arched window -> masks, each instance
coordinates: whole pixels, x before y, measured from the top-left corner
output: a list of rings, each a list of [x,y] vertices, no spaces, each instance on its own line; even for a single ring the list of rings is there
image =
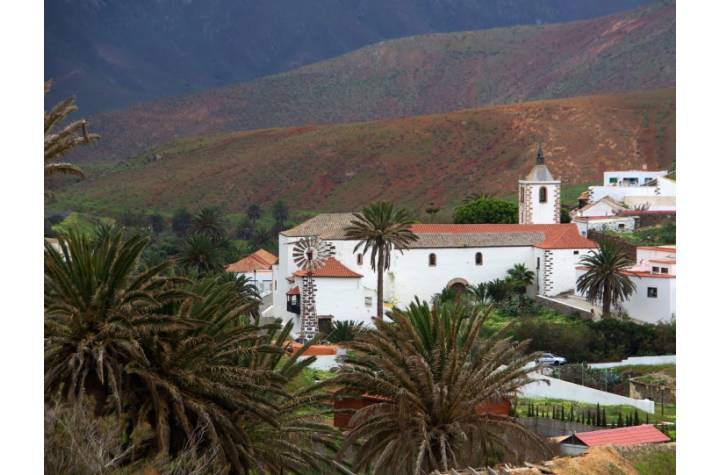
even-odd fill
[[[478,265],[483,265],[483,256],[481,252],[477,252],[475,255],[475,264]]]
[[[362,253],[358,253],[357,256],[357,264],[358,266],[362,266],[363,264],[363,255]]]
[[[542,204],[543,203],[547,202],[547,191],[546,187],[542,186],[539,191],[539,200]]]
[[[436,256],[434,253],[430,253],[432,254],[429,254],[429,266],[436,266]]]

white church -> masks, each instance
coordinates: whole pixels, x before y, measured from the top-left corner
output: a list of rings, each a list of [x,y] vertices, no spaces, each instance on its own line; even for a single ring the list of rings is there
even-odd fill
[[[411,230],[420,237],[406,249],[392,251],[390,268],[384,276],[384,307],[407,306],[415,297],[428,301],[445,287],[458,288],[505,277],[508,270],[519,262],[534,272],[536,277],[533,288],[535,294],[550,297],[575,290],[576,268],[579,260],[596,247],[595,243],[580,235],[575,224],[560,224],[560,180],[554,178],[544,161],[543,153],[539,148],[535,165],[525,179],[519,181],[519,224],[414,224]],[[336,255],[314,274],[316,285],[316,308],[321,332],[333,320],[352,320],[370,322],[376,310],[376,276],[371,267],[369,256],[353,251],[358,241],[345,239],[344,228],[350,224],[352,213],[328,213],[319,215],[293,228],[279,233],[279,262],[273,266],[273,313],[276,318],[295,320],[295,329],[300,327],[299,320],[303,272],[296,266],[292,256],[293,244],[302,237],[315,236],[334,244]]]

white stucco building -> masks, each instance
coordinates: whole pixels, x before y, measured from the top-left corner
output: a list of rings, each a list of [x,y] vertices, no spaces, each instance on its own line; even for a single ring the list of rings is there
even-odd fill
[[[603,186],[590,186],[588,192],[589,203],[594,203],[606,197],[611,198],[629,208],[643,208],[653,210],[675,210],[676,181],[667,177],[668,170],[655,171],[635,170],[627,171],[608,171],[604,172]]]
[[[234,263],[230,264],[225,267],[226,271],[235,274],[236,278],[241,275],[245,276],[250,282],[256,286],[261,295],[265,295],[272,290],[272,281],[273,277],[272,266],[278,261],[278,257],[263,249],[259,249],[248,256]]]
[[[636,289],[629,299],[622,303],[622,308],[630,318],[647,323],[670,322],[676,318],[676,246],[647,246],[637,248],[636,264],[626,272],[635,285]],[[579,265],[576,270],[576,278],[578,278],[588,270]],[[577,290],[575,295],[581,295]]]
[[[539,150],[535,166],[527,178],[519,183],[525,197],[521,214],[528,222],[521,224],[414,224],[412,230],[419,238],[406,249],[392,251],[390,270],[384,274],[384,308],[407,305],[415,299],[428,300],[447,287],[458,288],[506,277],[508,270],[520,262],[536,274],[531,293],[550,297],[575,290],[575,268],[580,260],[596,247],[595,243],[580,235],[575,224],[559,224],[559,181],[552,177]],[[376,289],[377,276],[370,267],[369,256],[354,250],[359,241],[345,239],[345,230],[354,216],[350,213],[330,213],[319,215],[293,228],[279,233],[279,261],[273,268],[273,316],[286,320],[293,319],[299,329],[301,280],[302,275],[292,258],[293,244],[302,237],[315,236],[332,243],[335,248],[334,258],[314,274],[316,285],[316,307],[321,330],[331,320],[356,320],[369,323],[375,315],[377,294]]]
[[[589,230],[626,232],[634,230],[635,226],[635,217],[624,214],[627,210],[624,206],[608,196],[571,212],[572,223],[576,224],[581,235],[586,236]]]

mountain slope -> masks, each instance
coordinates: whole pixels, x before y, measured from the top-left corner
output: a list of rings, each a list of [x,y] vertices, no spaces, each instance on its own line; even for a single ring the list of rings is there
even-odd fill
[[[56,80],[55,90],[50,96],[51,104],[72,94],[77,95],[81,109],[88,113],[106,110],[145,101],[253,79],[333,57],[382,40],[426,33],[470,30],[524,24],[546,23],[585,19],[633,8],[650,0],[482,0],[261,0],[57,0],[45,2],[45,75]]]
[[[673,162],[675,151],[675,89],[541,101],[408,118],[349,124],[297,127],[238,132],[180,140],[137,158],[117,163],[105,173],[93,167],[108,167],[108,161],[86,162],[89,178],[58,193],[58,207],[105,210],[129,208],[171,210],[181,206],[196,208],[207,205],[222,205],[233,211],[243,211],[250,201],[266,205],[285,198],[295,210],[352,210],[382,197],[420,210],[431,201],[442,206],[455,203],[471,192],[488,191],[504,195],[516,189],[518,177],[527,173],[532,166],[537,143],[541,140],[549,168],[567,184],[601,181],[603,170],[615,168],[665,168]]]
[[[376,44],[335,59],[304,67],[287,73],[184,97],[159,101],[91,117],[92,127],[103,136],[96,146],[84,148],[82,157],[126,158],[166,142],[192,135],[314,123],[336,123],[418,115],[502,103],[673,86],[675,82],[675,10],[673,4],[648,7],[624,14],[575,23],[420,36]]]

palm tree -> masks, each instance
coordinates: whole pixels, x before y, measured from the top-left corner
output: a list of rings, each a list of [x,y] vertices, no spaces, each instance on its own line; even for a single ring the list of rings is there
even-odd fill
[[[349,344],[350,350],[336,382],[343,385],[345,394],[372,394],[381,401],[358,410],[351,419],[350,428],[340,454],[355,444],[354,469],[360,471],[372,467],[377,474],[423,474],[485,464],[500,450],[508,457],[527,460],[531,450],[536,450],[539,457],[551,455],[542,440],[520,424],[508,417],[477,411],[478,406],[501,398],[512,397],[520,387],[529,382],[528,374],[534,371],[530,364],[539,354],[522,355],[529,342],[515,343],[500,332],[485,341],[478,336],[491,310],[449,303],[432,305],[415,301],[407,310],[393,309],[388,315],[390,322],[378,320],[375,329],[370,329]]]
[[[515,264],[512,268],[507,271],[508,277],[513,287],[517,293],[522,294],[526,293],[527,286],[531,285],[534,281],[535,276],[534,272],[530,270],[522,263]]]
[[[181,251],[178,260],[179,265],[188,270],[194,269],[200,276],[204,276],[221,272],[223,268],[223,259],[218,244],[208,236],[201,234],[192,235],[187,238]]]
[[[363,255],[371,250],[371,269],[377,273],[377,320],[383,320],[383,273],[390,268],[391,252],[394,248],[401,250],[419,238],[411,229],[412,220],[406,209],[395,209],[391,203],[385,202],[378,202],[365,207],[361,213],[355,213],[350,225],[345,228],[345,235],[347,239],[360,241],[355,247],[353,252],[357,252],[361,247]]]
[[[627,274],[627,269],[631,267],[633,263],[622,249],[610,240],[601,240],[598,250],[593,250],[579,261],[579,265],[587,267],[587,271],[577,279],[577,289],[586,296],[587,300],[591,302],[602,302],[602,318],[609,318],[611,314],[611,306],[616,305],[625,300],[636,290],[635,285]]]
[[[262,213],[261,207],[257,204],[254,203],[249,205],[246,211],[246,215],[249,220],[255,225],[255,221],[261,217]]]
[[[144,361],[145,357],[132,330],[135,324],[149,324],[142,315],[154,313],[165,304],[185,294],[171,287],[172,280],[159,276],[168,267],[167,263],[149,269],[142,273],[137,272],[139,258],[148,240],[137,236],[123,242],[120,233],[107,231],[97,238],[91,238],[71,231],[67,237],[58,239],[59,251],[49,243],[45,243],[45,370],[46,391],[62,390],[64,397],[80,396],[84,391],[94,396],[99,411],[110,395],[118,405],[122,400],[123,366],[134,360]],[[153,323],[158,326],[169,323],[169,319],[157,317]]]
[[[256,285],[252,283],[252,280],[243,274],[236,275],[230,272],[223,272],[217,278],[218,282],[223,283],[232,283],[232,287],[238,298],[242,306],[247,306],[249,314],[255,317],[259,316],[259,311],[262,298]]]
[[[199,213],[193,216],[191,224],[190,231],[192,234],[203,235],[215,241],[220,240],[225,237],[225,223],[220,209],[216,208],[203,208]]]
[[[334,457],[339,447],[340,432],[325,421],[332,412],[331,406],[332,394],[329,390],[334,383],[333,379],[303,387],[294,383],[302,372],[316,361],[316,356],[304,357],[305,352],[317,342],[317,338],[310,341],[287,357],[285,351],[291,343],[292,322],[287,322],[284,327],[272,326],[257,341],[278,351],[244,353],[238,365],[249,370],[271,372],[283,381],[285,394],[275,397],[275,425],[248,421],[249,435],[251,439],[259,473],[272,473],[281,474],[288,470],[294,473],[334,473]]]
[[[56,128],[71,114],[79,109],[75,104],[75,98],[71,97],[55,105],[49,112],[45,112],[44,121],[44,172],[46,177],[58,174],[67,174],[84,177],[84,174],[80,168],[67,162],[56,162],[62,156],[76,146],[89,144],[99,139],[99,135],[88,132],[88,125],[86,120],[82,119],[72,122],[56,132]],[[45,95],[51,90],[51,81],[45,81]]]
[[[364,331],[364,323],[352,320],[346,320],[342,321],[333,321],[331,325],[331,331],[326,338],[332,343],[346,343],[353,340],[360,332]]]
[[[88,393],[95,401],[96,416],[115,415],[128,423],[128,438],[147,425],[152,429],[152,444],[134,454],[135,458],[157,455],[163,461],[188,447],[203,453],[217,453],[233,473],[278,473],[288,469],[301,472],[300,466],[321,467],[326,471],[337,440],[334,429],[317,421],[329,410],[324,385],[292,390],[291,381],[315,359],[300,360],[305,348],[286,359],[284,350],[291,325],[279,332],[279,324],[260,326],[249,324],[246,315],[248,307],[231,283],[208,278],[197,283],[160,276],[168,263],[140,272],[139,259],[147,240],[136,236],[124,241],[117,232],[106,232],[93,239],[73,233],[59,240],[60,252],[47,243],[45,257],[45,380],[48,399],[58,394],[62,401],[76,400]]]
[[[471,285],[468,289],[468,292],[474,302],[479,305],[485,305],[489,304],[491,300],[490,296],[488,292],[488,284],[484,283],[479,283],[475,285]]]

